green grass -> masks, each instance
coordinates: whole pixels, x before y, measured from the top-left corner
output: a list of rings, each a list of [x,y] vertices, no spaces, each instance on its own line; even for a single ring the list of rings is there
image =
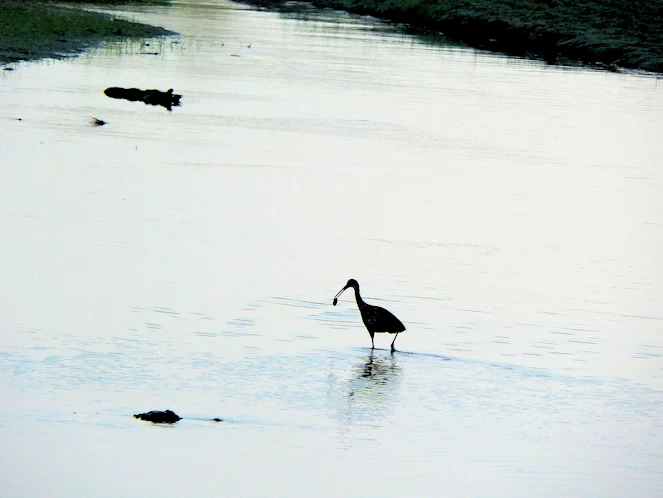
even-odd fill
[[[61,4],[64,3],[68,4],[101,5],[111,6],[116,5],[145,4],[149,4],[153,5],[158,4],[164,5],[169,3],[169,0],[67,0],[64,2],[61,0],[37,0],[43,3]]]
[[[132,38],[156,37],[175,34],[168,30],[115,18],[110,15],[87,11],[78,8],[58,6],[45,2],[22,2],[0,0],[0,65],[19,61],[46,58],[59,58],[77,53],[89,47],[97,45],[105,41],[116,41]],[[112,2],[102,0],[93,3],[108,4]]]
[[[367,14],[407,24],[413,27],[441,33],[447,38],[473,46],[517,55],[543,58],[551,62],[560,60],[600,63],[607,67],[621,67],[659,72],[663,72],[663,0],[422,0],[311,0],[314,5],[335,8],[357,13]],[[259,0],[264,6],[281,0]]]

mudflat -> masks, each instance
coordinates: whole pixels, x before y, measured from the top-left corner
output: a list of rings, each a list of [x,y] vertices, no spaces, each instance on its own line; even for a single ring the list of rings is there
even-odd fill
[[[0,0],[0,64],[47,58],[61,58],[78,53],[85,49],[99,44],[105,41],[117,41],[129,38],[149,38],[176,34],[163,28],[129,21],[107,14],[89,11],[73,6],[62,6],[47,2],[32,2],[4,1]],[[85,2],[103,5],[108,5],[113,3],[101,0],[96,2]]]
[[[464,43],[470,46],[518,56],[542,59],[550,63],[580,63],[597,65],[610,70],[624,68],[663,73],[663,2],[659,0],[580,0],[576,1],[556,0],[545,2],[532,0],[311,0],[313,5],[373,16],[406,24],[414,29]],[[281,0],[257,0],[262,6],[283,8],[289,5]]]

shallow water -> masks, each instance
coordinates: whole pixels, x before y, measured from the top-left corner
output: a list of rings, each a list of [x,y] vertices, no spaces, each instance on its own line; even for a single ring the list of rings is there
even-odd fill
[[[374,20],[326,11],[277,15],[218,0],[131,11],[131,17],[183,33],[179,39],[104,48],[67,61],[25,64],[0,74],[0,390],[0,496],[434,496],[657,496],[663,488],[663,307],[663,264],[657,250],[663,244],[662,87],[655,77],[552,67],[424,42]],[[349,291],[332,307],[333,297],[351,276],[359,280],[366,301],[391,309],[407,326],[392,357],[388,350],[392,336],[377,335],[374,354]],[[168,110],[104,97],[108,86],[169,89],[184,95],[181,107]],[[134,421],[130,414],[168,407],[186,418],[171,428]],[[92,115],[109,123],[101,128],[88,125]]]

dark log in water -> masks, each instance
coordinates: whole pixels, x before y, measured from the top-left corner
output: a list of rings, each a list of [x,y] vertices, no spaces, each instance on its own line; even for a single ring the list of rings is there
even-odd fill
[[[180,100],[182,96],[178,94],[174,94],[172,88],[165,92],[154,89],[141,90],[136,88],[131,88],[127,89],[118,87],[109,87],[103,92],[109,97],[119,99],[123,99],[131,101],[140,101],[150,105],[158,105],[166,108],[170,111],[172,107],[180,105]]]
[[[133,417],[141,420],[148,421],[155,423],[160,423],[173,424],[184,418],[180,417],[171,410],[166,410],[164,411],[152,411],[140,414],[134,414]],[[222,422],[223,419],[216,417],[209,421],[218,422]]]
[[[151,411],[146,413],[138,414],[134,414],[133,417],[142,420],[149,421],[155,423],[165,423],[172,424],[182,419],[170,409],[165,411]]]

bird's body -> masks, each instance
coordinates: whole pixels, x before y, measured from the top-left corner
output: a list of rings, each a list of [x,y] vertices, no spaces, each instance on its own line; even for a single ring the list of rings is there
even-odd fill
[[[372,349],[374,349],[374,333],[391,333],[396,334],[392,342],[391,347],[392,353],[395,349],[394,343],[399,333],[406,330],[403,324],[397,317],[387,310],[381,307],[368,304],[363,300],[360,294],[358,281],[350,279],[342,290],[334,298],[333,305],[336,305],[338,296],[347,289],[351,287],[354,289],[356,301],[363,321],[371,337],[372,343]]]

